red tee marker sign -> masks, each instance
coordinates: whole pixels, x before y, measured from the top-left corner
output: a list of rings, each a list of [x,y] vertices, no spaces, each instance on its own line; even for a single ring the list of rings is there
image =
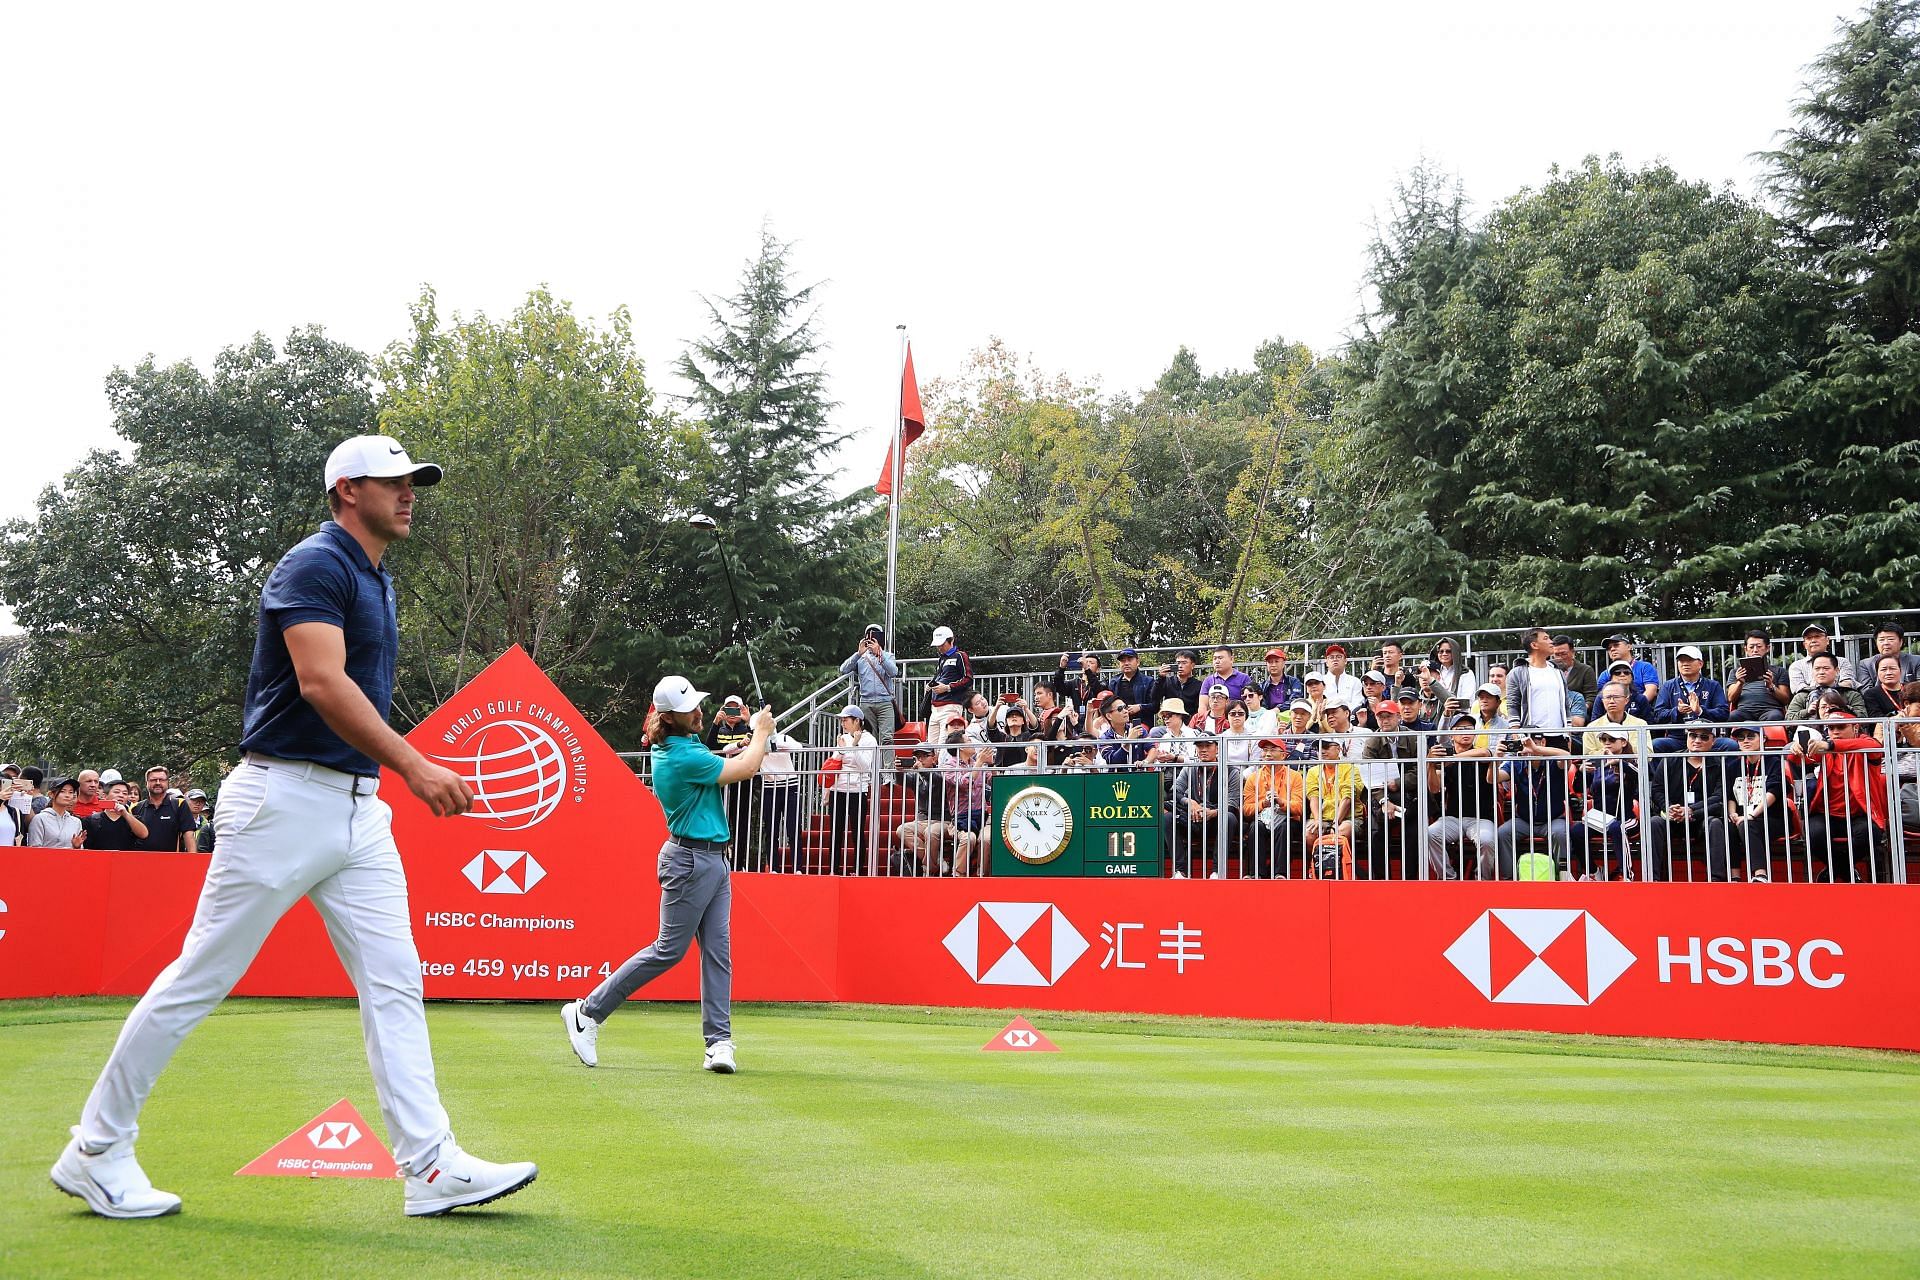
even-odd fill
[[[1023,1017],[1016,1017],[983,1047],[983,1051],[1028,1052],[1059,1052],[1058,1047]]]
[[[398,1169],[389,1153],[354,1106],[345,1097],[240,1170],[235,1176],[279,1176],[368,1178],[394,1178]]]

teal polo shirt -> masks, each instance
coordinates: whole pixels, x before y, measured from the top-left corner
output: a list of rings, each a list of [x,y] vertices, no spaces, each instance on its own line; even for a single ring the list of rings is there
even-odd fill
[[[718,783],[724,761],[691,735],[673,735],[652,752],[652,786],[665,811],[670,832],[677,837],[723,842],[731,837]]]

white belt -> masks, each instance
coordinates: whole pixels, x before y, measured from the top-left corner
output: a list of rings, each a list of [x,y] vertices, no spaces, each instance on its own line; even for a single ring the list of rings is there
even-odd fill
[[[310,761],[290,760],[272,757],[255,752],[248,752],[243,761],[253,766],[306,779],[321,785],[357,796],[375,794],[378,787],[378,775],[360,775],[336,769]]]

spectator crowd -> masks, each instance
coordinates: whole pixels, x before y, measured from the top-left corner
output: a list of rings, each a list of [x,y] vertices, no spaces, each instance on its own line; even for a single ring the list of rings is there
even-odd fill
[[[920,736],[901,700],[901,667],[872,626],[842,668],[854,690],[820,770],[832,871],[865,869],[872,790],[890,780],[912,797],[911,814],[886,813],[880,846],[895,873],[974,874],[987,870],[992,776],[1062,770],[1159,769],[1163,838],[1173,875],[1318,876],[1543,879],[1678,878],[1769,880],[1778,857],[1804,862],[1807,879],[1890,879],[1920,832],[1920,660],[1895,622],[1878,624],[1863,660],[1843,661],[1821,623],[1806,625],[1791,663],[1776,662],[1770,634],[1748,631],[1725,669],[1711,672],[1699,645],[1672,648],[1667,671],[1625,633],[1604,640],[1604,667],[1583,662],[1571,636],[1529,629],[1513,664],[1472,671],[1456,641],[1441,639],[1416,658],[1391,639],[1363,659],[1340,642],[1318,646],[1320,661],[1309,668],[1283,645],[1265,650],[1259,668],[1240,671],[1233,648],[1185,649],[1153,666],[1128,647],[1108,670],[1097,653],[1061,653],[1053,670],[989,697],[950,628],[937,629]],[[736,829],[763,832],[770,866],[795,866],[803,808],[793,740],[784,741],[781,767],[761,784],[757,818],[742,788]],[[745,705],[731,698],[715,723],[716,750],[745,739]]]
[[[10,844],[45,848],[204,853],[213,849],[212,809],[205,791],[198,787],[177,787],[166,765],[147,768],[137,784],[115,769],[83,769],[72,775],[48,778],[42,768],[0,763],[0,792],[4,792]]]

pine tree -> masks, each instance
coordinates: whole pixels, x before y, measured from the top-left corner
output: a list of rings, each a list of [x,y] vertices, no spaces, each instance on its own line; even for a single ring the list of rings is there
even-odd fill
[[[1783,556],[1795,585],[1790,604],[1807,610],[1911,605],[1913,583],[1920,578],[1920,283],[1920,0],[1881,0],[1841,30],[1835,43],[1814,65],[1806,96],[1794,109],[1796,122],[1772,153],[1768,186],[1781,208],[1789,244],[1813,285],[1812,316],[1825,334],[1804,378],[1779,400],[1779,408],[1821,445],[1800,476],[1811,498],[1809,519],[1795,531]]]
[[[712,558],[696,595],[715,643],[713,677],[731,689],[743,687],[747,673],[743,644],[748,638],[770,699],[810,690],[853,644],[862,624],[879,619],[883,581],[881,527],[864,492],[836,499],[823,474],[825,460],[846,438],[832,427],[812,306],[816,286],[793,283],[788,246],[763,227],[758,255],[745,267],[737,293],[709,304],[710,335],[691,342],[676,367],[692,389],[686,398],[710,437],[715,469],[706,482],[706,511],[718,520],[731,560],[746,632],[736,626],[720,564]]]

